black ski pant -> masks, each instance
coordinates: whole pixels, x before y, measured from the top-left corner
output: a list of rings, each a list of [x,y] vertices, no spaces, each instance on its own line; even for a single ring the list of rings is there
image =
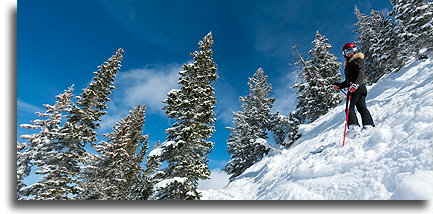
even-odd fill
[[[348,118],[348,125],[359,125],[355,110],[355,107],[361,115],[362,123],[363,126],[370,125],[374,127],[375,126],[373,122],[373,120],[369,111],[367,108],[366,103],[367,89],[365,85],[366,84],[361,84],[357,90],[353,93],[348,92],[350,93],[347,95],[351,96],[349,113]]]

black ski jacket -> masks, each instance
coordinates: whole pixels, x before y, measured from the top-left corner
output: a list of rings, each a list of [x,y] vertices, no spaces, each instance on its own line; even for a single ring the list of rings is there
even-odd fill
[[[356,53],[350,58],[346,60],[345,65],[345,81],[336,84],[340,89],[349,87],[350,85],[354,83],[359,85],[364,84],[365,79],[364,58],[364,54],[362,53]]]

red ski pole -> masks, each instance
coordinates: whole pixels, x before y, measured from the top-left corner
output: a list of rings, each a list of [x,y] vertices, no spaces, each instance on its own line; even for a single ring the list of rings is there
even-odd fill
[[[351,95],[348,91],[347,95],[348,94],[346,102],[346,117],[345,121],[344,134],[342,146],[346,145],[345,144],[346,134],[348,123],[348,119],[350,106],[349,104],[351,99]]]

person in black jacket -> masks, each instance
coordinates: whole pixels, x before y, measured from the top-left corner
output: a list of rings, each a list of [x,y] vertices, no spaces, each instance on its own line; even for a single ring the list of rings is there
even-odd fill
[[[351,43],[346,43],[343,48],[343,54],[346,59],[345,64],[345,81],[338,83],[334,83],[334,89],[338,90],[345,88],[349,88],[348,97],[351,96],[349,112],[348,119],[349,130],[356,133],[358,132],[360,128],[356,114],[354,109],[356,108],[361,115],[363,129],[370,129],[375,126],[373,120],[369,111],[367,108],[366,103],[367,89],[364,82],[365,81],[364,58],[364,54],[360,52],[357,52],[357,49],[355,45]]]

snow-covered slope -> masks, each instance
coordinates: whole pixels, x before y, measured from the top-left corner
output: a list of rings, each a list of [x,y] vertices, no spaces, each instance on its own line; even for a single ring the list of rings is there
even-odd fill
[[[343,104],[334,109],[311,124],[301,127],[302,136],[296,145],[278,154],[270,155],[248,169],[240,177],[223,188],[203,191],[203,199],[216,200],[242,199],[249,200],[328,199],[376,200],[397,199],[433,199],[432,147],[433,113],[433,62],[431,58],[423,61],[415,61],[402,69],[383,78],[373,86],[369,88],[369,93],[367,97],[367,105],[376,123],[376,128],[371,132],[346,141],[346,145],[342,147],[343,130],[345,117]]]

